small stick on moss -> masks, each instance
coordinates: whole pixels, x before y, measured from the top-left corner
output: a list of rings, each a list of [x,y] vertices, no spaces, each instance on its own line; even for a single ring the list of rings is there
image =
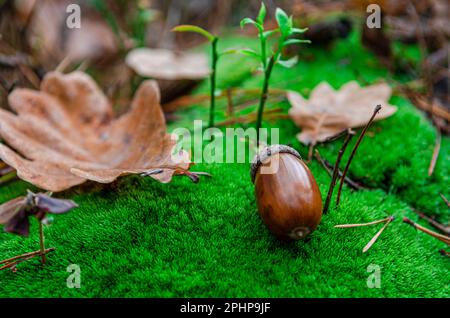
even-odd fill
[[[336,225],[333,227],[338,228],[349,228],[366,226],[375,225],[380,223],[384,223],[390,221],[391,221],[392,217],[388,217],[388,218],[383,219],[370,222],[366,223],[352,224],[348,224]]]
[[[0,270],[1,270],[14,267],[15,266],[22,262],[29,260],[37,256],[41,256],[42,255],[42,251],[41,250],[33,252],[27,253],[20,255],[4,260],[0,261],[0,264],[6,264],[2,266],[1,265]],[[45,254],[55,251],[55,248],[49,248],[45,250]]]
[[[418,214],[420,218],[424,219],[426,221],[431,225],[443,233],[450,236],[450,227],[444,225],[440,223],[433,219],[434,218],[429,217],[422,212],[415,209],[413,209],[414,212]]]
[[[414,222],[408,218],[404,216],[403,221],[403,222],[412,226],[418,230],[427,234],[449,245],[450,245],[450,236],[443,235],[430,230]]]
[[[440,192],[440,196],[447,205],[450,209],[450,201],[441,193]]]
[[[436,129],[436,134],[437,132],[435,146],[433,152],[429,167],[428,172],[428,176],[430,176],[433,174],[435,167],[439,154],[441,146],[441,134],[440,129]]]
[[[366,132],[373,121],[375,117],[381,109],[381,105],[377,105],[375,108],[373,113],[371,117],[361,133],[351,153],[343,172],[340,183],[337,196],[336,202],[336,206],[339,206],[342,189],[344,183],[345,177],[348,171],[353,158]]]
[[[330,203],[334,189],[337,179],[339,170],[339,165],[343,155],[349,143],[355,134],[354,130],[348,129],[347,131],[347,135],[338,153],[338,155],[333,169],[333,173],[328,192],[323,211],[325,215],[328,211]],[[345,176],[343,174],[342,180],[345,180]]]
[[[439,249],[440,254],[444,256],[450,257],[450,252],[444,251],[446,250],[441,249],[440,251]]]
[[[322,158],[318,150],[316,148],[315,153],[315,157],[319,162],[331,178],[333,174],[333,169],[334,165],[331,164],[326,160]],[[367,188],[350,179],[350,178],[346,176],[345,178],[345,182],[353,189],[358,190],[362,190],[367,189]],[[339,179],[342,175],[342,172],[339,168],[338,173],[338,174]]]
[[[346,176],[344,181],[352,188],[356,190],[362,190],[369,189],[369,187],[353,180]],[[323,160],[323,164],[325,168],[329,171],[329,175],[332,176],[332,170],[334,166],[334,164],[332,164],[326,160],[324,158]],[[342,172],[340,168],[338,171],[338,177],[341,178],[342,176]]]
[[[375,235],[363,249],[363,253],[367,252],[373,245],[377,240],[381,234],[386,228],[394,219],[394,217],[392,216],[387,219],[386,223]]]

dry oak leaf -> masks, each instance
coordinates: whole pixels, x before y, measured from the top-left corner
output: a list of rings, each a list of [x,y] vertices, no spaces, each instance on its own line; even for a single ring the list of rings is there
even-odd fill
[[[308,145],[323,141],[330,137],[337,134],[344,129],[364,126],[370,118],[376,105],[380,104],[382,108],[375,120],[387,118],[396,112],[397,107],[387,104],[392,92],[390,87],[384,83],[376,84],[361,88],[355,80],[347,83],[338,90],[334,90],[326,81],[321,83],[312,91],[309,100],[304,99],[299,93],[291,91],[287,92],[287,97],[291,105],[289,112],[290,116],[297,126],[302,128],[302,132],[297,135],[298,140],[304,144]]]
[[[132,102],[130,111],[118,118],[114,118],[112,106],[93,80],[86,73],[76,72],[65,75],[57,72],[52,72],[47,74],[42,82],[40,91],[25,89],[15,89],[8,97],[10,107],[18,115],[0,109],[0,137],[10,147],[0,143],[0,159],[17,170],[18,177],[46,190],[57,192],[85,182],[87,179],[102,183],[110,183],[120,176],[145,172],[152,169],[160,169],[159,173],[150,176],[163,183],[169,182],[174,174],[182,174],[190,168],[190,156],[186,151],[174,152],[176,141],[171,135],[166,133],[165,119],[159,102],[160,98],[158,86],[155,81],[144,81],[137,91]]]
[[[198,53],[183,53],[175,52],[170,50],[162,49],[136,48],[128,53],[126,57],[126,64],[141,76],[164,80],[199,80],[205,78],[211,73],[208,65],[208,60],[205,55]]]

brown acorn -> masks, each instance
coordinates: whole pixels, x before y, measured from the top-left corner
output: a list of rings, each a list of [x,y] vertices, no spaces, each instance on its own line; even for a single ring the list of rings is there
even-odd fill
[[[301,158],[298,152],[292,148],[284,145],[272,145],[259,152],[253,161],[251,169],[251,175],[255,188],[256,199],[260,215],[270,231],[281,240],[289,241],[303,239],[313,231],[320,222],[322,214],[322,200],[320,191],[313,175]]]

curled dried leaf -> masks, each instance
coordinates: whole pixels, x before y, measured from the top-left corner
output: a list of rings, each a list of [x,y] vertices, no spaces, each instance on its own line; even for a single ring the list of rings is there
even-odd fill
[[[156,79],[167,80],[196,80],[205,78],[211,73],[208,64],[208,60],[205,55],[196,53],[178,53],[170,50],[160,49],[138,48],[129,52],[126,58],[126,64],[138,74],[144,77],[148,77]]]
[[[385,83],[376,84],[361,88],[357,82],[351,81],[343,86],[338,90],[334,90],[328,83],[324,82],[320,83],[312,92],[309,101],[302,97],[299,93],[291,91],[287,93],[288,99],[292,106],[288,113],[297,126],[302,127],[302,132],[297,135],[298,140],[307,145],[321,142],[347,128],[351,128],[362,127],[367,123],[373,112],[373,105],[381,104],[382,108],[375,120],[387,118],[396,112],[397,108],[387,103],[391,95],[391,88]]]
[[[42,82],[40,91],[25,89],[16,89],[9,95],[9,104],[16,114],[0,109],[0,137],[8,146],[0,143],[0,158],[7,164],[17,170],[18,177],[43,189],[55,192],[64,190],[89,180],[108,184],[122,175],[137,174],[153,169],[163,169],[162,173],[150,176],[160,182],[169,182],[173,175],[190,169],[190,155],[185,152],[172,153],[176,143],[175,139],[167,132],[163,113],[161,109],[159,89],[155,81],[144,81],[137,91],[131,105],[130,111],[118,118],[114,118],[112,106],[93,80],[86,74],[79,72],[64,74],[53,72],[47,74]]]

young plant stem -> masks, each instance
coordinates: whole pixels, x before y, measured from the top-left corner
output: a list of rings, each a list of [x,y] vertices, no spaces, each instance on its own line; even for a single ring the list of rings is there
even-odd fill
[[[412,226],[418,230],[427,234],[447,244],[448,245],[450,245],[450,236],[443,235],[430,230],[414,222],[408,218],[404,216],[403,221],[403,222]]]
[[[330,203],[336,182],[338,177],[339,171],[339,165],[343,155],[348,145],[355,133],[353,130],[349,129],[348,128],[346,137],[338,153],[338,154],[333,170],[332,178],[330,184],[328,192],[323,211],[323,214],[326,214],[328,211]]]
[[[43,229],[43,225],[41,221],[39,221],[39,231],[40,247],[40,251],[42,265],[46,263],[45,242],[45,241]]]
[[[377,105],[375,108],[373,113],[371,117],[361,133],[351,153],[343,172],[343,174],[341,178],[336,201],[336,206],[339,206],[341,194],[342,189],[346,175],[349,169],[351,163],[360,144],[366,132],[373,121],[375,117],[381,109],[381,105]]]
[[[217,62],[219,56],[217,51],[217,47],[218,39],[216,36],[211,43],[211,57],[212,69],[210,77],[210,107],[209,128],[214,127],[214,122],[215,102],[216,80],[216,76]]]
[[[276,57],[272,56],[269,61],[265,70],[264,71],[264,79],[263,86],[260,98],[258,109],[256,125],[257,139],[257,143],[259,146],[260,135],[260,131],[259,131],[262,125],[262,120],[264,109],[265,104],[267,100],[268,95],[269,83],[273,67],[275,63],[275,58]]]

